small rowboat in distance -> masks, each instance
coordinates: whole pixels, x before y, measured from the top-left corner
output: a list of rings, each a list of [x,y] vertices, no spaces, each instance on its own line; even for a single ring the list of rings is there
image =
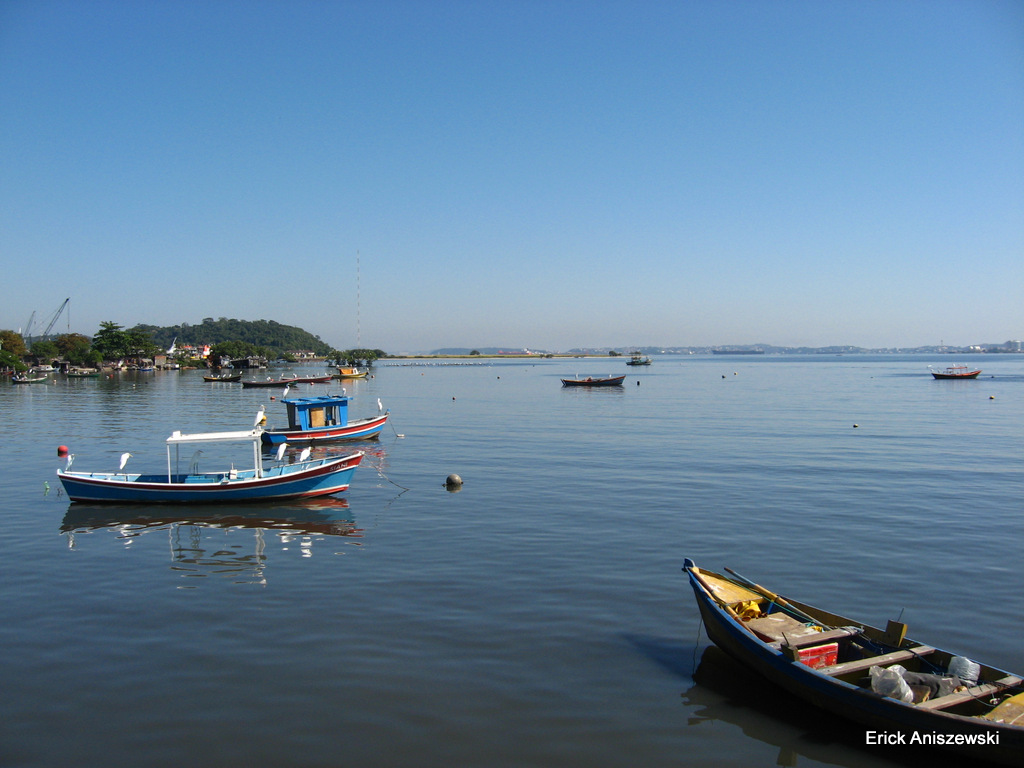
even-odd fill
[[[237,382],[241,381],[242,373],[234,374],[226,374],[214,375],[204,375],[203,377],[205,382]]]
[[[929,366],[930,371],[935,379],[971,379],[975,378],[981,373],[981,369],[977,369],[971,368],[965,365],[952,365],[941,371],[934,370]]]
[[[577,386],[588,387],[599,387],[622,386],[625,375],[615,376],[603,378],[595,378],[591,377],[571,379],[561,379],[563,387]]]
[[[185,434],[174,432],[167,440],[167,473],[146,474],[126,472],[125,466],[131,454],[123,453],[119,472],[79,472],[70,470],[71,456],[66,467],[56,472],[71,500],[98,503],[137,502],[162,503],[212,503],[269,501],[330,495],[346,490],[364,454],[359,451],[346,456],[306,460],[303,455],[294,463],[287,463],[283,455],[265,467],[262,456],[262,428],[256,427],[249,431]],[[208,472],[198,471],[198,458],[202,450],[191,453],[192,448],[227,443],[246,445],[251,467]],[[185,473],[178,470],[181,457],[178,450],[185,445],[191,456],[189,469]]]
[[[735,659],[787,691],[832,714],[880,732],[899,735],[909,745],[916,733],[923,744],[941,745],[943,750],[956,750],[978,762],[1024,766],[1024,681],[1020,676],[961,657],[906,637],[906,625],[891,621],[885,630],[782,597],[727,569],[732,578],[698,568],[691,559],[686,559],[684,565],[710,640]]]

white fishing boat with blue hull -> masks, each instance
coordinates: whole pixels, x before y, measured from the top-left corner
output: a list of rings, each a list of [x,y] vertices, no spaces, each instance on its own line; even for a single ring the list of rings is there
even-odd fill
[[[308,453],[304,452],[296,463],[286,463],[285,453],[282,449],[269,466],[265,466],[262,457],[262,428],[256,427],[249,431],[185,434],[176,432],[167,438],[167,474],[141,474],[124,472],[124,468],[130,454],[123,455],[119,472],[79,472],[70,470],[71,456],[66,467],[56,472],[71,501],[101,502],[206,503],[265,501],[323,496],[342,492],[348,488],[352,477],[363,456],[361,451],[345,456],[307,460]],[[187,472],[179,471],[181,446],[209,445],[215,443],[251,444],[252,467],[200,473],[195,467],[195,454],[190,454],[189,463],[194,466]]]

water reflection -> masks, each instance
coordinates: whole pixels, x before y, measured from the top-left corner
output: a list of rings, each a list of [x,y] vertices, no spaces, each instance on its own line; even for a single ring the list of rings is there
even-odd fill
[[[358,546],[364,531],[354,523],[346,498],[327,497],[291,503],[242,505],[190,505],[186,507],[71,504],[60,526],[72,550],[78,547],[80,536],[109,531],[128,549],[143,537],[158,533],[166,533],[170,568],[184,577],[230,576],[251,583],[266,584],[269,559],[268,542],[277,542],[281,551],[296,549],[302,558],[312,558],[316,544],[341,536],[347,544]],[[328,546],[335,552],[336,541]]]
[[[850,768],[873,767],[884,765],[915,767],[935,764],[935,756],[922,747],[915,751],[897,747],[865,746],[865,727],[840,719],[793,696],[737,662],[716,646],[707,646],[692,677],[695,685],[682,693],[683,703],[694,709],[687,724],[694,727],[721,721],[739,727],[747,737],[778,748],[775,765],[796,768],[799,757]]]

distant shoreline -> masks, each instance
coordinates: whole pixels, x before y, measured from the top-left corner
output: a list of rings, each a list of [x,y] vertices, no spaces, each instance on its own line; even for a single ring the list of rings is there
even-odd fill
[[[430,354],[390,355],[382,359],[511,359],[524,360],[528,359],[581,358],[605,358],[626,357],[622,355],[614,355],[603,353],[574,354],[570,353],[545,353],[543,354]]]

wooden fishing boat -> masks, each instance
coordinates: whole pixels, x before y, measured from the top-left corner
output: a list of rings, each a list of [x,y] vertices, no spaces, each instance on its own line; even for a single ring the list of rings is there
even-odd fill
[[[205,382],[237,382],[241,381],[242,375],[241,373],[234,374],[224,373],[225,374],[213,375],[204,375],[203,378]]]
[[[572,379],[561,379],[563,386],[567,387],[571,386],[598,387],[621,386],[624,380],[625,375],[600,378],[587,377],[582,379],[578,378]]]
[[[361,440],[378,438],[389,416],[378,399],[378,414],[373,417],[348,420],[348,407],[351,399],[343,394],[328,394],[320,396],[282,399],[281,402],[287,406],[288,426],[280,428],[268,427],[262,433],[263,443],[269,445],[278,445],[282,443],[307,444],[336,441]]]
[[[368,375],[368,371],[364,370],[360,371],[357,367],[341,366],[337,366],[338,370],[337,379],[351,379],[366,378]]]
[[[17,374],[10,377],[13,384],[23,384],[38,383],[48,381],[48,376],[31,376],[24,374]]]
[[[309,460],[303,455],[294,463],[286,463],[282,452],[269,466],[265,466],[262,457],[262,430],[259,426],[247,431],[187,434],[175,431],[167,440],[167,472],[158,474],[136,474],[123,471],[130,454],[123,454],[119,472],[79,472],[69,470],[73,454],[64,469],[56,472],[71,501],[102,502],[205,503],[266,501],[329,495],[346,490],[363,456],[362,451],[340,457],[331,457]],[[199,472],[197,464],[200,450],[191,455],[189,471],[179,472],[181,446],[208,446],[215,443],[249,444],[252,461],[251,468],[206,472]]]
[[[886,734],[887,743],[921,744],[957,750],[978,760],[1018,766],[1024,764],[1024,679],[1000,669],[977,663],[906,637],[906,625],[890,621],[885,631],[775,594],[730,570],[732,578],[700,569],[688,558],[684,563],[709,639],[740,662],[791,693],[831,713],[866,726],[868,735]]]
[[[633,354],[627,364],[631,366],[644,366],[651,365],[652,361],[650,357],[639,355],[641,354]]]
[[[981,373],[981,369],[975,369],[965,365],[954,365],[948,367],[941,371],[936,371],[929,366],[930,371],[935,379],[971,379],[975,378]]]
[[[306,383],[326,383],[332,380],[332,374],[312,376],[287,376],[276,378],[268,378],[264,380],[241,380],[242,387],[280,387],[288,385]]]
[[[102,374],[97,370],[91,370],[73,369],[66,372],[66,378],[98,378]]]

